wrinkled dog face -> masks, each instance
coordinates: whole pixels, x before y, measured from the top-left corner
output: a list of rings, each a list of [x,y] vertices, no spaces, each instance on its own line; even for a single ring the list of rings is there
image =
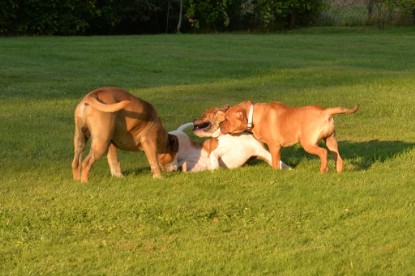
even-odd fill
[[[178,170],[178,165],[177,158],[176,154],[159,154],[158,156],[159,164],[161,168],[161,170],[165,171],[169,171],[169,172]]]
[[[218,137],[221,133],[219,125],[221,122],[225,120],[225,114],[226,110],[231,106],[226,105],[219,108],[211,108],[206,110],[202,115],[202,116],[197,119],[193,122],[194,125],[193,130],[194,134],[200,137]]]
[[[248,118],[247,120],[247,115],[244,109],[243,109],[238,106],[235,106],[228,109],[225,114],[225,120],[222,121],[219,125],[222,133],[227,134],[235,134],[240,133],[246,130],[247,128]]]
[[[179,148],[179,144],[178,139],[175,135],[168,134],[166,146],[164,152],[161,152],[157,154],[159,164],[162,170],[167,171],[173,171],[177,170],[177,153]]]

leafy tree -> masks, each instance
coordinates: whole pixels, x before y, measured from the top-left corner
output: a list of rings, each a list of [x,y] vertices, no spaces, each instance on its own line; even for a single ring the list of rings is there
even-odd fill
[[[254,30],[271,31],[284,28],[292,28],[298,26],[306,26],[312,23],[323,7],[322,0],[165,0],[1,0],[0,5],[0,35],[78,35],[101,34],[125,34],[158,33],[184,31],[237,31]],[[411,0],[398,0],[403,2]]]
[[[312,24],[325,6],[323,0],[224,0],[220,1],[214,0],[188,0],[188,7],[186,15],[193,28],[199,30],[233,30],[260,29],[264,31],[271,31],[286,28],[293,28],[299,26],[307,26]]]

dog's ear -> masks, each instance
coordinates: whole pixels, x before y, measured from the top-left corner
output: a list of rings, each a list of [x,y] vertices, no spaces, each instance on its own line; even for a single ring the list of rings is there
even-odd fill
[[[177,153],[179,149],[179,144],[177,136],[169,134],[168,135],[168,143],[169,147],[172,151],[173,152]]]
[[[223,122],[225,119],[225,112],[223,111],[218,111],[215,115],[216,118],[215,119],[219,122]]]
[[[218,111],[226,112],[230,107],[230,106],[231,105],[227,104],[223,106],[218,109]]]
[[[246,111],[245,110],[241,108],[242,109],[237,110],[236,113],[236,118],[245,123],[245,122],[249,121],[247,119]]]

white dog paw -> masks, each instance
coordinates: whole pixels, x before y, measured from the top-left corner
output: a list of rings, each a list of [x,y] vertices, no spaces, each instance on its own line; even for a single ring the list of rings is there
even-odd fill
[[[280,161],[280,169],[285,170],[292,170],[292,168],[284,163],[285,162]]]
[[[125,176],[121,173],[112,173],[112,176],[114,177],[121,178]]]

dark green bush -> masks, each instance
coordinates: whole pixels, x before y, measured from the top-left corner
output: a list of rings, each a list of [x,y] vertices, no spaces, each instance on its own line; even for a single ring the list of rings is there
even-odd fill
[[[302,26],[308,26],[312,24],[324,7],[323,0],[225,0],[221,1],[213,0],[188,0],[188,7],[186,15],[194,29],[211,31],[214,30],[218,31],[229,30],[233,31],[238,30],[250,30],[271,31]]]
[[[183,1],[183,18],[180,31],[184,32],[195,31],[243,31],[250,30],[269,31],[300,26],[306,26],[312,23],[323,7],[322,0],[183,0],[2,0],[0,4],[0,35],[79,35],[102,34],[131,34],[175,32],[178,24],[181,1]]]

